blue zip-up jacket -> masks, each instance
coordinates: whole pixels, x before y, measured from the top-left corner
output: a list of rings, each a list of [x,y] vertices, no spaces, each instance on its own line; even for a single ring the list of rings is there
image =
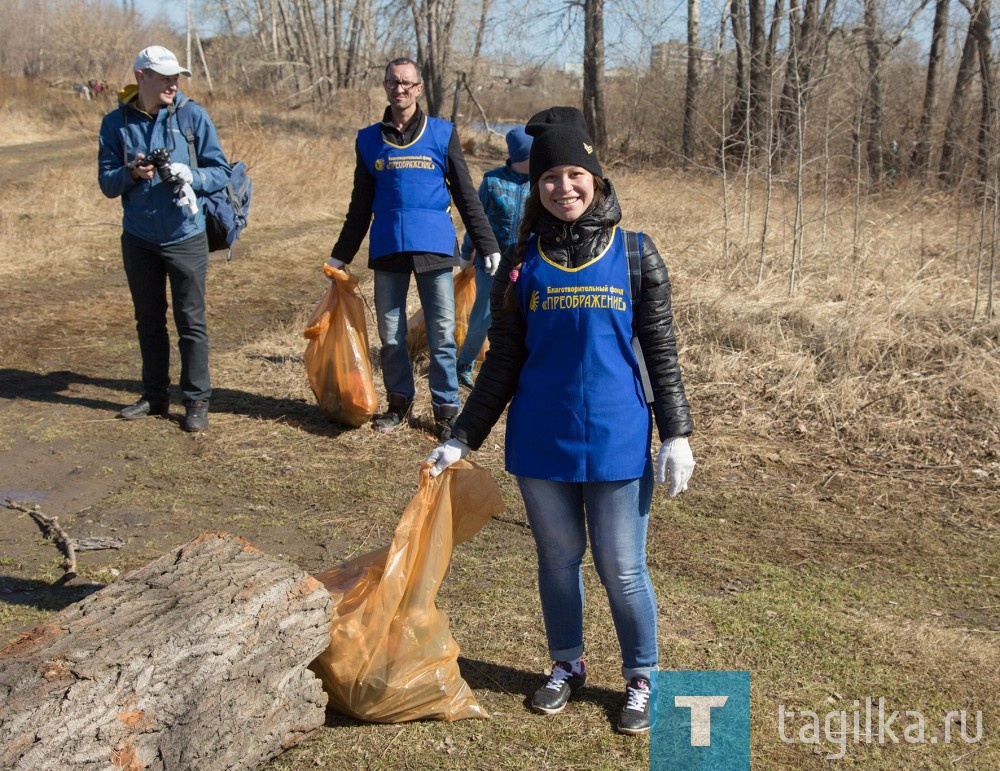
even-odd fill
[[[123,210],[123,229],[130,234],[154,244],[163,246],[184,241],[205,230],[205,220],[201,205],[197,214],[192,216],[185,207],[177,207],[173,185],[164,185],[156,174],[149,180],[133,181],[126,167],[141,151],[147,158],[152,150],[163,147],[169,150],[172,162],[183,163],[191,167],[193,178],[192,188],[197,196],[221,190],[227,184],[231,169],[223,151],[214,125],[204,109],[191,101],[189,106],[197,156],[197,169],[192,166],[187,141],[180,129],[172,109],[163,106],[154,116],[142,112],[136,105],[137,88],[129,85],[119,93],[120,105],[103,118],[99,138],[98,177],[102,192],[109,198],[121,197]],[[178,90],[174,102],[179,105],[184,98]]]
[[[523,213],[525,202],[530,191],[529,176],[512,170],[509,159],[505,165],[486,172],[478,189],[478,195],[502,253],[517,241],[517,229]],[[470,260],[474,248],[470,235],[466,233],[461,244],[461,256],[463,260]],[[485,255],[477,255],[477,260],[481,261]]]

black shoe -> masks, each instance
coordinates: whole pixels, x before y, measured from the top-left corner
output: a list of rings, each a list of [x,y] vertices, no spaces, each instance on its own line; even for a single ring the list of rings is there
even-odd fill
[[[169,415],[169,401],[151,401],[143,397],[134,403],[121,409],[119,413],[119,417],[126,420],[134,420],[146,417],[150,415],[165,417]]]
[[[651,692],[650,681],[641,677],[635,677],[627,684],[625,696],[626,701],[619,714],[618,725],[619,733],[630,735],[646,733],[650,730],[650,718]]]
[[[185,417],[182,422],[182,428],[188,432],[199,432],[207,428],[209,422],[208,413],[209,407],[207,401],[196,401],[186,405]]]
[[[435,421],[434,426],[434,433],[439,441],[444,442],[452,438],[452,431],[460,409],[457,405],[444,405],[433,409]]]
[[[390,433],[396,430],[406,419],[412,405],[412,400],[402,395],[390,393],[388,397],[388,408],[386,412],[373,418],[372,425],[375,430],[381,433]]]
[[[569,699],[576,691],[584,686],[586,679],[586,671],[584,666],[579,674],[573,674],[571,666],[568,662],[555,662],[552,668],[552,672],[546,684],[536,690],[532,697],[531,704],[533,710],[540,713],[550,715],[557,714],[564,709]]]
[[[474,387],[473,372],[473,366],[469,365],[468,367],[460,366],[457,369],[457,378],[459,385],[470,390]]]

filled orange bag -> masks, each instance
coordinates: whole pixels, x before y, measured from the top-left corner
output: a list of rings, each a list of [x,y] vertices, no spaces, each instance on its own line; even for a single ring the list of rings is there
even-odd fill
[[[330,420],[354,426],[362,425],[372,418],[378,406],[378,400],[373,381],[364,311],[364,302],[357,288],[357,280],[344,270],[325,265],[323,270],[332,281],[324,297],[310,316],[303,334],[309,341],[303,356],[310,385],[320,407]]]
[[[466,270],[457,272],[454,276],[455,320],[455,336],[457,348],[460,352],[468,329],[468,321],[476,296],[475,269],[471,267]],[[407,347],[412,355],[427,350],[428,346],[423,309],[418,309],[407,319]],[[481,361],[488,346],[488,342],[484,342],[484,347],[477,358]]]
[[[468,461],[460,461],[435,478],[429,477],[430,464],[422,466],[418,490],[402,514],[390,545],[359,557],[318,576],[333,598],[330,647],[311,664],[329,694],[329,707],[362,720],[391,723],[421,719],[455,720],[488,717],[460,673],[457,661],[460,649],[450,633],[447,616],[436,607],[435,598],[448,569],[453,547],[471,538],[505,505],[490,472]]]

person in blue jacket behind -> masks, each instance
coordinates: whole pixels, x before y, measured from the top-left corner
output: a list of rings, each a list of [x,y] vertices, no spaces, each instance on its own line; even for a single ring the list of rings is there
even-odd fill
[[[516,126],[504,135],[509,153],[505,165],[486,172],[479,187],[478,195],[501,250],[505,250],[516,242],[518,226],[524,209],[524,203],[530,189],[528,171],[532,137],[527,134],[523,126]],[[491,318],[489,298],[494,276],[499,265],[499,257],[487,261],[488,255],[475,255],[475,275],[476,297],[469,316],[466,336],[457,361],[458,383],[467,388],[472,388],[474,364],[486,339]],[[472,259],[474,249],[471,237],[466,232],[461,247],[461,267],[465,270]]]
[[[553,665],[545,683],[531,696],[532,709],[548,716],[561,712],[574,692],[585,684],[582,563],[589,536],[594,566],[606,591],[622,657],[625,697],[616,728],[624,735],[649,732],[652,673],[658,666],[656,598],[646,564],[646,538],[654,482],[669,483],[668,497],[686,491],[695,463],[687,438],[694,430],[682,380],[671,308],[671,286],[666,266],[649,236],[620,228],[621,210],[611,181],[604,178],[581,111],[570,107],[552,107],[533,116],[525,128],[534,138],[530,154],[530,191],[516,245],[504,254],[491,291],[490,348],[449,440],[429,454],[432,477],[480,447],[508,405],[504,465],[517,480],[536,547],[542,616]],[[654,468],[651,452],[654,425],[660,443]],[[632,277],[639,274],[634,298]]]
[[[109,198],[120,197],[123,210],[122,255],[133,302],[142,363],[142,393],[138,401],[121,409],[119,417],[131,420],[153,415],[168,417],[170,404],[170,343],[167,325],[167,285],[169,281],[181,360],[180,386],[185,412],[181,427],[193,433],[207,428],[211,387],[208,362],[209,349],[205,311],[206,278],[209,255],[205,218],[197,197],[225,188],[231,171],[214,126],[205,109],[188,101],[198,163],[189,158],[189,143],[179,128],[175,109],[185,99],[178,89],[179,75],[192,75],[167,48],[152,45],[138,53],[133,68],[136,83],[124,87],[119,94],[119,106],[104,117],[99,134],[98,178],[102,192]]]

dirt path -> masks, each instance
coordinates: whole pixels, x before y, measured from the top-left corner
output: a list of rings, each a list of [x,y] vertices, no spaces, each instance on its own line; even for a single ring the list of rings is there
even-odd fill
[[[0,146],[0,185],[10,185],[24,182],[39,174],[46,168],[57,167],[68,160],[75,160],[85,154],[92,154],[96,159],[96,148],[93,140],[82,137],[69,138],[24,144]]]

